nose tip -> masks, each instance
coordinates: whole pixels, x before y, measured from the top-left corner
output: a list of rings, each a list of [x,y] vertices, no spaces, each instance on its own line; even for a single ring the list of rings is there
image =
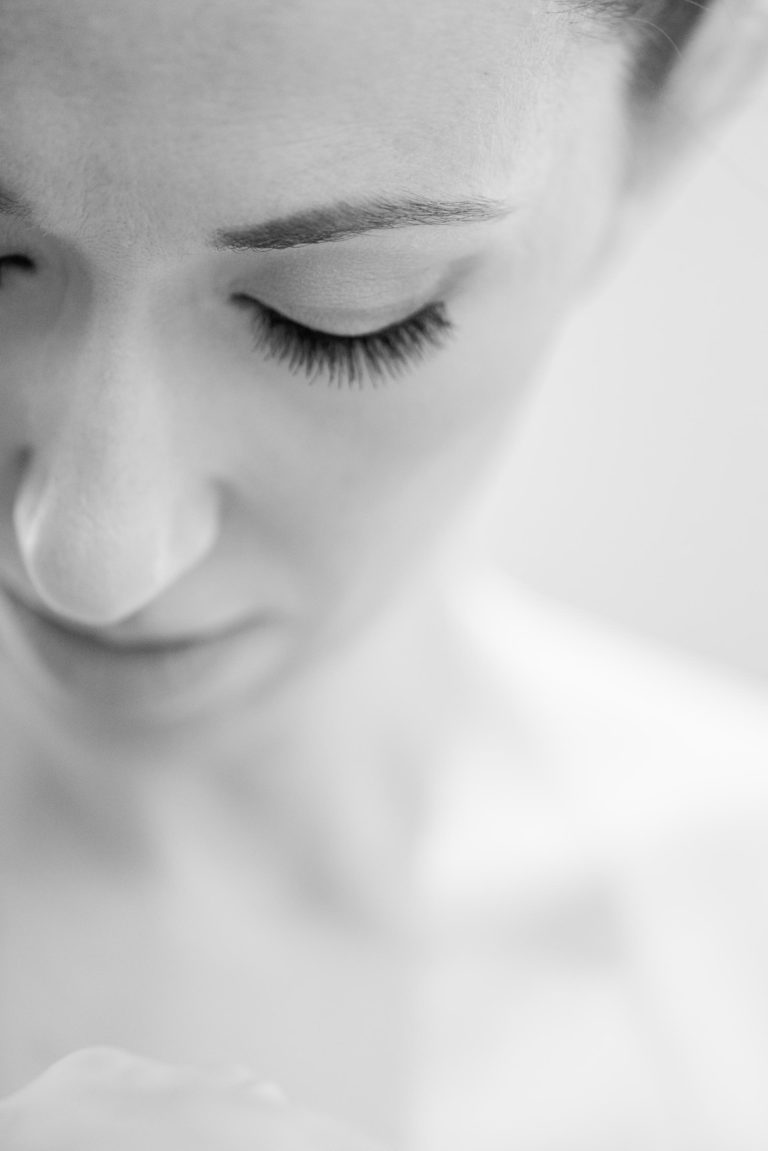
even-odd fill
[[[202,561],[213,545],[218,531],[218,508],[212,491],[198,494],[197,498],[162,502],[149,492],[109,493],[101,485],[86,491],[59,478],[31,473],[18,490],[13,516],[18,548],[25,571],[38,597],[49,610],[73,622],[88,626],[106,626],[120,622],[144,608]]]

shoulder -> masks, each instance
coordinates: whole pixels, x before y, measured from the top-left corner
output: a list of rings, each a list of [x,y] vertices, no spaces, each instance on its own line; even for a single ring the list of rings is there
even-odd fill
[[[523,716],[543,747],[560,760],[583,759],[586,749],[593,761],[602,753],[614,764],[617,756],[634,758],[652,755],[664,765],[719,762],[725,757],[729,765],[764,766],[768,777],[768,691],[751,678],[629,631],[521,585],[499,571],[487,569],[467,580],[449,607],[455,627],[475,671],[490,684],[495,682],[508,707]]]
[[[765,695],[747,680],[627,634],[490,574],[467,583],[451,603],[456,659],[466,670],[462,690],[471,703],[465,736],[448,759],[439,789],[441,804],[424,857],[436,932],[447,941],[440,971],[443,1009],[456,1023],[453,1045],[441,1031],[441,1117],[450,1130],[478,1138],[478,1115],[515,1145],[536,1133],[549,1148],[582,1138],[592,1147],[709,1146],[712,1131],[723,1133],[716,1146],[768,1146],[768,1107],[765,1096],[768,1036],[755,1006],[765,1001],[768,946],[768,721]]]
[[[721,842],[728,829],[759,826],[767,832],[757,838],[768,843],[768,693],[749,679],[600,621],[520,585],[500,572],[475,573],[446,603],[455,640],[455,663],[461,666],[464,724],[445,765],[441,783],[448,838],[465,842],[465,858],[476,859],[479,884],[494,876],[503,887],[516,874],[531,872],[525,842],[541,864],[551,847],[546,866],[569,870],[568,857],[585,859],[585,843],[606,862],[648,857],[668,843]]]

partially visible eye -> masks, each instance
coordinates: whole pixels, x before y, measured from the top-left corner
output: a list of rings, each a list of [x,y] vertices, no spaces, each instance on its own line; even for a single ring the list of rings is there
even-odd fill
[[[20,253],[13,253],[5,256],[0,256],[0,289],[4,286],[8,272],[15,270],[21,271],[27,273],[34,272],[36,268],[35,262],[29,257]]]
[[[375,386],[387,376],[397,377],[423,359],[430,352],[440,349],[455,330],[442,302],[431,304],[404,320],[373,332],[355,336],[339,335],[310,328],[294,321],[240,292],[231,300],[252,313],[256,349],[269,358],[288,362],[289,369],[294,375],[301,371],[313,384],[318,373],[327,373],[331,383],[363,386],[367,379]]]

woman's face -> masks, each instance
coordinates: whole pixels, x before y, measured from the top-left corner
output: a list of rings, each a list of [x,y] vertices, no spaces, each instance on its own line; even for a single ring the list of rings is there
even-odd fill
[[[524,384],[571,297],[589,275],[614,217],[622,176],[624,51],[583,30],[552,4],[527,0],[218,0],[217,4],[174,0],[0,0],[0,533],[0,588],[90,640],[48,626],[3,595],[1,656],[80,709],[160,710],[212,703],[303,664],[375,616],[505,443]],[[176,653],[170,645],[222,635],[227,639]]]

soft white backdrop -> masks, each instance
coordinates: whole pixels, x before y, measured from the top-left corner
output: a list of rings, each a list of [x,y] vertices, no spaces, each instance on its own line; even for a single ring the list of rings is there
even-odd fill
[[[657,209],[629,255],[573,319],[526,410],[511,463],[507,527],[501,550],[507,566],[523,582],[647,635],[768,680],[768,76],[725,130],[707,140]]]

